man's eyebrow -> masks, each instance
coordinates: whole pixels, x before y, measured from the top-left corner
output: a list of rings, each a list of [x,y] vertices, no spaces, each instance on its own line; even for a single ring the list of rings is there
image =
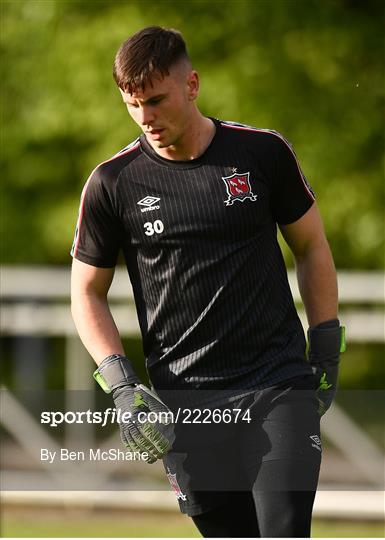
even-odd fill
[[[160,95],[155,95],[148,98],[144,100],[142,99],[138,99],[139,102],[145,103],[153,101],[158,100],[165,97],[167,95],[165,94],[158,94]],[[124,102],[126,103],[130,103],[131,100],[136,101],[137,101],[137,98],[127,97],[129,98],[124,98]]]

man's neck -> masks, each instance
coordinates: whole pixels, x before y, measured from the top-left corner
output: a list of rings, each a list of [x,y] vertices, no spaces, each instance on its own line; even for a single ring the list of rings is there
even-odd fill
[[[190,160],[195,159],[202,155],[210,144],[216,132],[216,127],[212,120],[205,117],[197,110],[195,115],[191,118],[190,122],[186,127],[185,133],[177,144],[162,148],[158,148],[148,140],[149,143],[157,154],[164,158],[172,160]]]

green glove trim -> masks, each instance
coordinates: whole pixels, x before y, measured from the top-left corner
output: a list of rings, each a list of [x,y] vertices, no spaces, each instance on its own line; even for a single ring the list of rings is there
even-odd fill
[[[345,326],[342,326],[340,327],[341,331],[341,340],[340,349],[340,353],[344,353],[346,350],[346,330]]]
[[[143,398],[142,394],[139,392],[135,392],[134,395],[134,405],[135,407],[139,407],[143,406],[147,407],[149,406],[148,404]]]
[[[98,369],[94,371],[93,376],[93,377],[97,383],[101,386],[102,389],[105,393],[110,394],[112,391],[107,384],[105,380],[101,374],[99,373]]]
[[[320,383],[317,391],[323,391],[328,390],[334,385],[328,383],[326,377],[326,372],[324,372],[321,377],[319,383]]]

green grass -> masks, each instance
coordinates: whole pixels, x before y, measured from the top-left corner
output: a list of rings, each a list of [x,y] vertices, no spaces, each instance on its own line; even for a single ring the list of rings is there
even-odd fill
[[[334,520],[328,521],[314,520],[312,527],[312,537],[323,538],[328,538],[332,537],[345,538],[347,537],[352,538],[383,538],[385,533],[384,527],[384,523],[370,521],[366,522],[358,521],[338,521]]]
[[[29,509],[23,512],[19,509],[2,512],[1,537],[79,537],[160,537],[194,537],[201,538],[191,520],[182,514],[170,513],[135,512],[131,511],[113,513],[90,511],[54,511],[37,508],[33,512]]]
[[[159,538],[170,537],[183,538],[187,537],[200,538],[200,535],[189,518],[181,514],[122,511],[112,513],[91,511],[81,511],[77,512],[66,510],[24,509],[3,509],[1,536],[6,537],[50,537],[54,538],[63,537],[145,537],[152,537]],[[348,537],[353,538],[384,537],[384,525],[378,522],[342,521],[334,521],[314,520],[312,533],[312,537]]]

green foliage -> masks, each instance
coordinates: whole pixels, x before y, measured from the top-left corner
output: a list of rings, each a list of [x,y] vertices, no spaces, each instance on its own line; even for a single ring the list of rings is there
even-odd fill
[[[127,2],[98,1],[2,0],[2,142],[1,163],[3,172],[2,193],[3,263],[67,263],[75,224],[80,191],[91,170],[137,136],[137,130],[128,117],[111,76],[112,60],[121,42],[141,27],[157,24],[180,29],[186,38],[193,61],[201,76],[202,87],[199,105],[205,114],[279,130],[293,143],[305,173],[315,190],[338,267],[381,268],[383,261],[383,208],[384,197],[381,155],[383,147],[383,3],[379,1],[328,0],[321,2],[313,0],[201,1],[180,2],[131,0]]]

